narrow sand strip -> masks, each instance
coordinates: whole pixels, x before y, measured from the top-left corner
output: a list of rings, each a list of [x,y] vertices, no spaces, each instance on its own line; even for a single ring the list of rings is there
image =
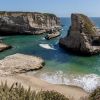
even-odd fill
[[[19,74],[21,75],[12,76],[4,77],[0,77],[0,81],[6,82],[5,81],[7,80],[8,85],[11,86],[12,83],[17,82],[21,83],[26,89],[30,86],[32,90],[37,90],[35,91],[44,90],[53,90],[63,94],[67,97],[72,98],[74,98],[74,100],[80,100],[81,97],[85,97],[88,96],[88,93],[86,92],[82,89],[78,87],[71,86],[59,85],[54,85],[41,80],[33,76],[29,76],[24,74]]]

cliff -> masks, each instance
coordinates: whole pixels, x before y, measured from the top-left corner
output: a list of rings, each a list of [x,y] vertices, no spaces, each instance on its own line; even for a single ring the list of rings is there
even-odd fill
[[[97,29],[93,22],[86,16],[82,14],[72,14],[71,17],[71,25],[68,31],[68,33],[66,37],[62,38],[61,38],[59,43],[61,47],[65,48],[66,50],[76,54],[87,55],[91,55],[95,54],[100,53],[100,29]]]
[[[0,35],[11,35],[20,34],[18,35],[23,34],[39,34],[47,32],[51,30],[51,29],[55,30],[59,30],[60,26],[60,19],[54,15],[53,14],[45,13],[29,12],[2,12],[4,11],[0,12]]]

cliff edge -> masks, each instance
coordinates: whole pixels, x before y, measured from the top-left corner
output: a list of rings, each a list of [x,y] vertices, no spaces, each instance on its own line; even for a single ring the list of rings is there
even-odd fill
[[[53,14],[45,13],[29,12],[9,12],[1,11],[0,14],[0,35],[12,35],[19,34],[17,35],[26,34],[40,34],[50,31],[51,29],[55,30],[59,30],[60,26],[60,19]]]

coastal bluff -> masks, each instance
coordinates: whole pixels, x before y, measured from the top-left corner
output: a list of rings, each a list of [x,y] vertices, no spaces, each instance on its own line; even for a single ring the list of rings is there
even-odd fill
[[[67,36],[64,36],[66,37],[60,39],[59,43],[61,47],[68,51],[72,53],[81,55],[86,56],[88,56],[100,53],[100,29],[96,27],[92,21],[85,15],[81,14],[72,14],[71,17],[71,26],[70,26],[68,31]]]
[[[36,34],[40,34],[48,32],[51,30],[55,30],[56,31],[60,29],[60,20],[56,15],[48,13],[44,13],[32,12],[12,12],[0,11],[0,35],[20,35],[24,34],[28,35],[31,34],[29,35]]]

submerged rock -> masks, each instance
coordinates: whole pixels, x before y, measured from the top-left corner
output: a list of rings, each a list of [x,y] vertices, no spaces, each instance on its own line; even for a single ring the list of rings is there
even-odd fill
[[[71,25],[68,31],[68,33],[66,37],[60,39],[60,43],[59,41],[60,46],[71,52],[76,54],[80,54],[86,56],[84,55],[88,56],[86,55],[92,55],[100,53],[100,29],[97,29],[96,27],[90,19],[86,16],[82,14],[72,14],[71,17]]]
[[[60,19],[53,14],[45,13],[29,12],[2,12],[4,11],[0,12],[0,35],[14,35],[19,34],[17,35],[26,34],[40,34],[50,31],[51,29],[58,30],[59,30],[60,26]]]
[[[28,55],[20,54],[13,54],[15,55],[11,55],[7,57],[6,57],[2,60],[0,60],[0,75],[9,75],[17,73],[24,73],[30,71],[41,69],[44,65],[44,60],[42,58]]]
[[[0,52],[2,52],[3,51],[11,48],[12,47],[3,43],[0,43]]]

